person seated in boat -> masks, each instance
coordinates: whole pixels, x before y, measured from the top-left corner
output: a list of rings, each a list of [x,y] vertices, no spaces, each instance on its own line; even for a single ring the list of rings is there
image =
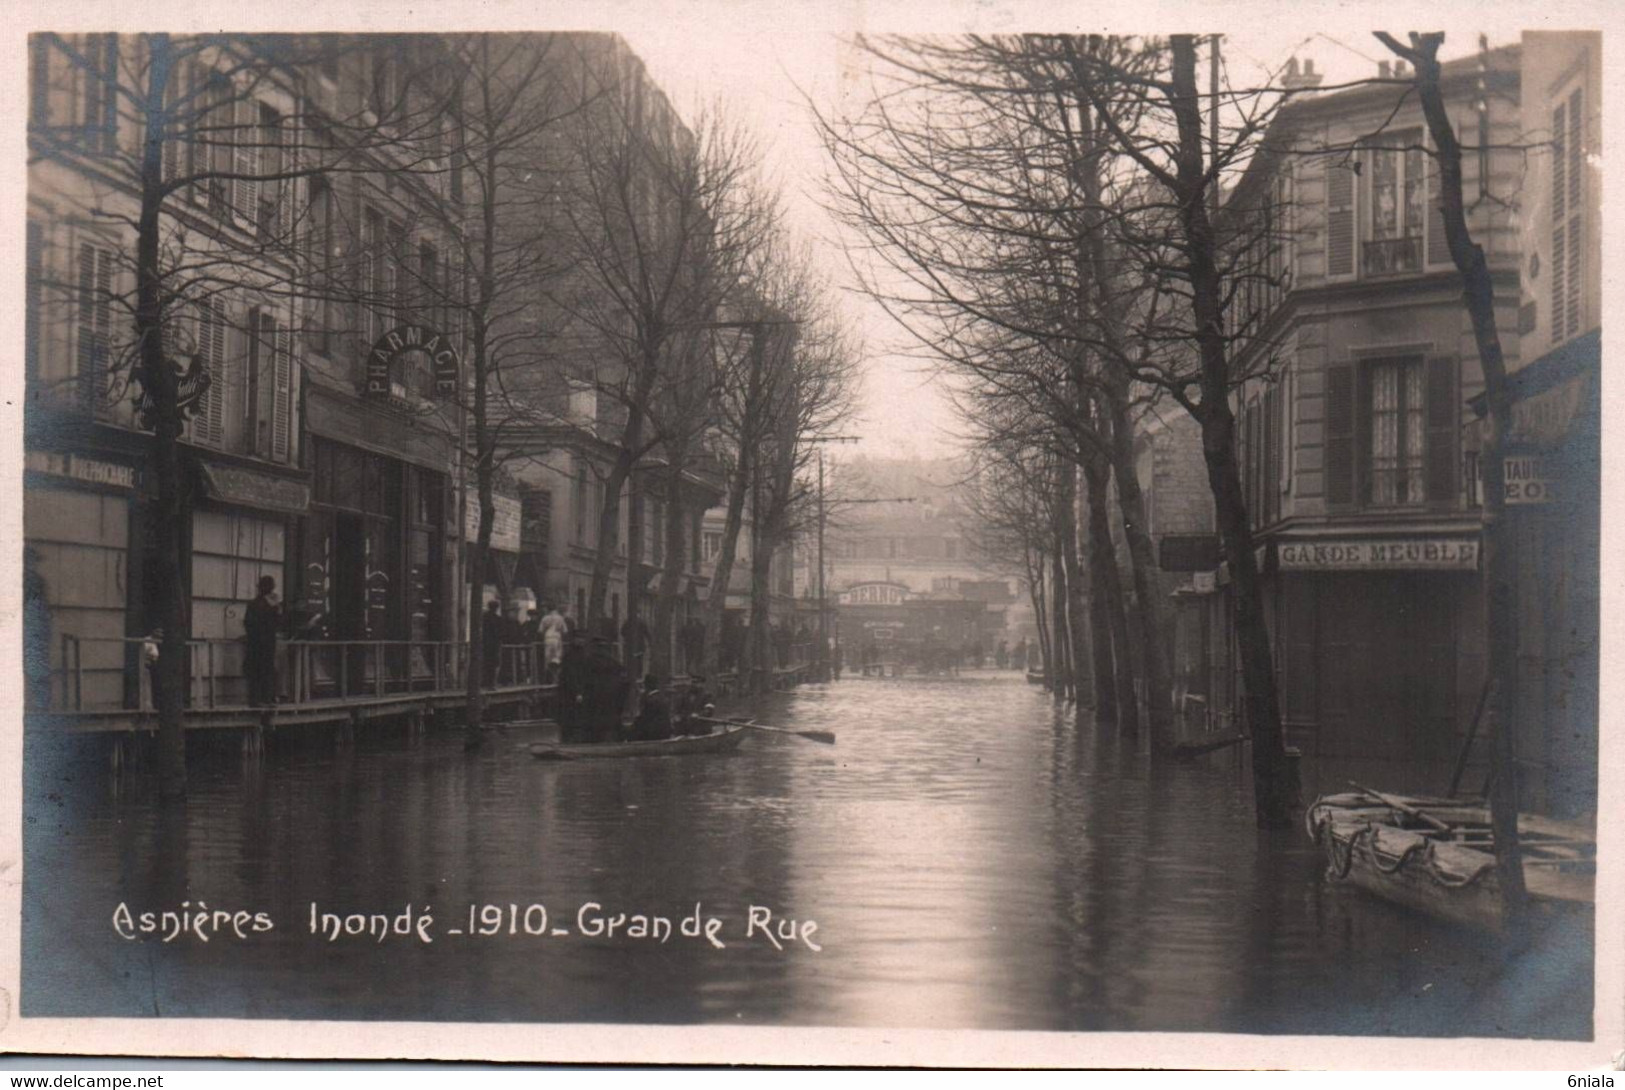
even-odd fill
[[[561,657],[558,671],[557,706],[556,718],[560,726],[561,740],[568,742],[582,741],[584,737],[585,703],[588,693],[587,679],[588,659],[586,643],[579,632],[571,634]]]
[[[679,735],[704,735],[712,732],[713,725],[705,720],[715,713],[714,701],[705,684],[705,678],[701,675],[695,675],[690,678],[688,687],[679,695],[674,730]]]
[[[673,736],[672,703],[669,693],[661,688],[655,675],[644,675],[640,708],[631,728],[630,736],[633,741],[653,741],[669,739]]]

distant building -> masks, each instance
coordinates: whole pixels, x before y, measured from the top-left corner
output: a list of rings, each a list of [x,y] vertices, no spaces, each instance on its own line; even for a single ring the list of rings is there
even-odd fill
[[[989,647],[999,638],[1015,638],[1006,625],[1029,613],[1019,581],[1002,573],[996,559],[983,556],[975,545],[976,538],[968,510],[956,499],[955,488],[963,469],[954,461],[860,459],[846,467],[850,479],[863,483],[857,499],[867,491],[888,502],[840,506],[826,537],[826,581],[830,596],[841,603],[843,640],[851,635],[845,623],[845,607],[854,589],[887,585],[900,587],[912,601],[976,601],[986,617],[974,627]]]

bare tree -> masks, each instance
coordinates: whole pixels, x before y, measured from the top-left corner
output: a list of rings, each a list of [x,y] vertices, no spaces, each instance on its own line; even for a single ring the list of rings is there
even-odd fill
[[[599,429],[616,450],[603,480],[597,549],[588,604],[588,624],[600,628],[605,624],[608,587],[620,544],[620,507],[624,491],[637,488],[636,466],[664,442],[655,406],[674,402],[666,388],[691,377],[681,363],[692,350],[691,331],[711,325],[774,221],[773,209],[751,182],[757,156],[752,141],[740,127],[712,114],[685,127],[629,54],[620,58],[618,81],[570,127],[568,154],[574,168],[562,216],[568,228],[566,250],[578,270],[567,292],[552,295],[584,345],[592,346],[572,367],[574,380],[595,390],[605,407]],[[634,543],[642,541],[641,504],[632,496],[628,534]]]
[[[1507,527],[1505,505],[1505,442],[1512,426],[1512,394],[1496,319],[1494,282],[1483,250],[1469,229],[1463,194],[1462,145],[1455,131],[1443,96],[1439,53],[1445,34],[1410,32],[1408,47],[1384,31],[1374,35],[1413,68],[1414,83],[1427,125],[1440,180],[1438,195],[1449,252],[1462,280],[1464,305],[1470,320],[1484,378],[1487,409],[1481,460],[1483,479],[1482,532],[1482,583],[1488,640],[1486,675],[1490,682],[1484,708],[1494,729],[1495,751],[1490,797],[1498,880],[1506,918],[1514,932],[1522,926],[1526,910],[1524,873],[1519,842],[1515,714],[1511,685],[1517,673],[1517,564],[1514,541]]]
[[[192,508],[184,471],[186,440],[219,442],[226,294],[246,287],[266,298],[286,300],[305,293],[295,181],[327,173],[368,173],[384,164],[404,174],[435,168],[414,142],[423,118],[439,116],[432,90],[404,80],[345,98],[313,89],[308,76],[319,68],[336,69],[371,55],[364,38],[149,34],[36,35],[29,137],[31,162],[73,170],[82,186],[64,186],[64,200],[82,202],[70,211],[99,242],[82,244],[77,279],[42,283],[41,292],[65,295],[90,324],[82,331],[68,390],[78,410],[112,426],[146,432],[154,567],[145,573],[163,634],[156,682],[161,795],[175,798],[185,792],[184,692],[187,684],[186,526]],[[268,318],[249,333],[271,360],[273,379],[265,384],[264,434],[248,435],[249,453],[286,462],[296,455],[293,320]],[[64,405],[48,376],[35,376],[46,397],[35,408]],[[54,116],[61,103],[72,103],[73,119]]]

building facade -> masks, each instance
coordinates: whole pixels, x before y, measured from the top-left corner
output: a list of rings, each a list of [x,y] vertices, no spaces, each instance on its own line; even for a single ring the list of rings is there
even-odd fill
[[[1473,723],[1484,682],[1485,637],[1479,571],[1479,506],[1470,471],[1476,455],[1468,403],[1483,387],[1473,335],[1437,208],[1438,182],[1418,104],[1391,85],[1375,84],[1332,93],[1304,95],[1282,111],[1260,156],[1225,204],[1227,216],[1276,216],[1279,228],[1253,235],[1269,248],[1242,267],[1268,271],[1239,286],[1238,312],[1254,333],[1236,356],[1238,370],[1259,376],[1236,395],[1245,492],[1265,577],[1266,604],[1288,738],[1312,756],[1392,759],[1399,788],[1441,791]],[[1481,152],[1464,157],[1470,229],[1485,251],[1495,283],[1497,316],[1510,360],[1517,360],[1519,236],[1511,197],[1525,185],[1525,158],[1511,149],[1521,130],[1518,51],[1515,46],[1445,65],[1442,90],[1458,127]]]

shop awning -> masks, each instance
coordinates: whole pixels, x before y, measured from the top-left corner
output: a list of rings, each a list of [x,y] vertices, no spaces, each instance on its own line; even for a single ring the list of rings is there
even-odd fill
[[[308,484],[240,467],[203,462],[200,465],[205,494],[212,500],[287,514],[304,514],[309,507],[310,491]]]

